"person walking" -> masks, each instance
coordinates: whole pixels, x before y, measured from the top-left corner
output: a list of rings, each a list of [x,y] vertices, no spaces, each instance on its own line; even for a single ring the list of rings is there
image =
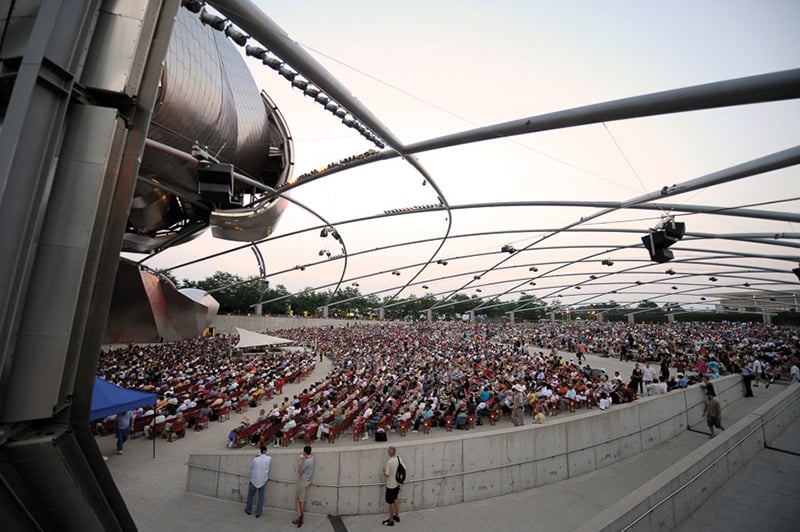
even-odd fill
[[[131,430],[131,424],[133,416],[131,411],[127,411],[117,414],[115,422],[117,435],[116,455],[123,455],[123,448],[124,444],[129,438]]]
[[[265,490],[268,479],[271,462],[271,457],[266,454],[267,450],[266,446],[262,445],[255,458],[251,461],[250,468],[250,479],[247,499],[245,513],[251,516],[254,496],[258,491],[258,496],[256,508],[256,518],[260,517],[263,511]]]
[[[524,404],[525,398],[522,386],[516,383],[513,387],[514,392],[512,400],[511,415],[511,420],[514,426],[516,427],[524,425]]]
[[[315,459],[312,455],[312,450],[311,446],[306,445],[302,454],[297,457],[297,469],[299,477],[295,495],[298,517],[291,522],[299,527],[303,526],[304,508],[307,488],[310,484],[314,469]]]
[[[394,446],[389,446],[387,452],[389,457],[384,470],[384,475],[386,479],[386,485],[385,500],[389,507],[389,517],[381,523],[385,526],[394,526],[396,522],[400,522],[399,513],[399,504],[398,499],[400,486],[396,479],[396,474],[400,458],[396,456],[396,450]]]
[[[715,437],[715,427],[723,431],[725,431],[721,424],[721,419],[722,411],[720,403],[714,395],[709,394],[706,397],[704,412],[710,432],[710,438]]]

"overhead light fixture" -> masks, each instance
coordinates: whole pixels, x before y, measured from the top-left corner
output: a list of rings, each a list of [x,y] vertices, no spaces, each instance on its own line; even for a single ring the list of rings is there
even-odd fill
[[[323,256],[328,251],[325,249],[321,249],[319,252],[319,256]]]
[[[674,275],[675,273],[675,271],[671,269],[669,269],[664,272],[669,275]]]
[[[181,5],[193,13],[199,13],[204,6],[205,2],[202,0],[182,0]]]
[[[701,297],[700,300],[705,301],[706,299],[706,297]]]
[[[399,271],[391,271],[392,275],[399,276],[401,275]]]
[[[360,283],[355,282],[354,283],[353,281],[352,286],[357,287],[361,286],[358,284]]]
[[[479,275],[474,275],[473,279],[476,280],[480,280],[481,278],[481,276]]]
[[[575,286],[576,291],[577,290],[581,290],[581,286]]]
[[[746,287],[750,287],[750,283],[749,282],[745,282],[743,286]]]
[[[427,285],[422,285],[422,288],[425,289],[429,289],[429,286]]]
[[[601,262],[601,264],[607,266],[611,266],[614,264],[611,260],[607,259],[603,259]]]
[[[324,238],[328,236],[329,232],[329,229],[326,227],[322,229],[320,233],[320,237]]]
[[[673,290],[677,290],[678,288],[677,286],[673,286],[671,287]]]
[[[483,291],[480,289],[476,289],[476,292],[480,293]]]
[[[259,46],[247,45],[245,49],[247,56],[254,57],[262,61],[268,52],[269,51]]]
[[[516,250],[513,245],[509,244],[506,244],[501,247],[501,252],[510,253],[508,254],[513,254],[517,251]]]
[[[634,282],[638,285],[641,285],[642,283],[642,282],[638,280]]]
[[[596,275],[591,275],[588,277],[592,280],[593,280],[597,279]]]
[[[448,261],[447,261],[440,259],[436,263],[444,266],[448,265]]]
[[[530,282],[529,285],[532,286],[536,286],[536,282]]]
[[[709,277],[709,281],[714,282],[716,282],[718,279],[716,277],[712,276],[713,277]]]

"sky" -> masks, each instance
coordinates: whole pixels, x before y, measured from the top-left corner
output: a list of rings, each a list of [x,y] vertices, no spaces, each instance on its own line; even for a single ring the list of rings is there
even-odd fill
[[[678,1],[542,2],[538,1],[340,2],[259,2],[255,3],[346,86],[404,144],[476,127],[635,95],[800,67],[800,3],[792,1]],[[612,122],[519,136],[422,153],[418,157],[451,205],[529,200],[620,201],[797,145],[800,138],[800,102],[796,100]],[[698,294],[733,291],[747,276],[771,290],[796,290],[797,249],[713,238],[681,243],[685,247],[668,266],[687,276],[675,294],[670,288],[680,280],[663,274],[667,267],[649,262],[638,233],[566,232],[511,257],[502,268],[474,281],[472,272],[486,270],[508,255],[499,252],[504,243],[520,249],[547,233],[598,211],[590,207],[498,207],[453,211],[451,236],[491,231],[508,233],[449,239],[436,258],[447,258],[448,266],[431,265],[416,279],[430,288],[408,287],[400,296],[449,293],[471,282],[462,292],[472,296],[484,282],[480,296],[499,294],[534,276],[528,265],[545,265],[538,273],[548,272],[529,293],[549,299],[560,293],[562,303],[639,300],[660,293],[659,303],[671,301],[700,305]],[[355,256],[348,259],[345,287],[357,281],[361,292],[392,296],[432,256],[451,221],[445,212],[411,214],[338,227],[350,253],[426,238],[433,241]],[[291,195],[335,223],[392,209],[438,203],[436,191],[404,160],[394,159],[339,173],[295,189]],[[289,124],[295,142],[297,175],[374,147],[267,67],[248,59],[258,87],[271,95]],[[317,218],[290,204],[273,237],[307,231],[261,244],[271,282],[293,291],[337,283],[344,261],[327,261],[301,271],[277,272],[320,261],[319,251],[339,252],[332,239],[320,239]],[[800,170],[794,167],[674,197],[674,202],[733,207],[800,197]],[[754,233],[800,233],[798,224],[705,214],[679,216],[689,231],[716,234]],[[246,250],[172,271],[179,278],[200,279],[221,269],[245,277],[259,273],[251,251]],[[164,269],[235,245],[212,238],[210,234],[157,256],[150,265]],[[584,227],[644,230],[659,223],[658,211],[626,210],[607,215]],[[719,264],[698,264],[690,261],[708,256],[703,248],[790,256],[794,261],[722,259]],[[755,207],[786,212],[800,212],[800,200]],[[691,282],[721,273],[719,285],[696,288]],[[598,273],[609,275],[577,292],[573,286]],[[773,268],[778,272],[746,272],[748,265]],[[649,281],[646,290],[630,287],[634,279]],[[611,269],[600,265],[601,257],[615,261]],[[640,265],[634,274],[619,270]]]

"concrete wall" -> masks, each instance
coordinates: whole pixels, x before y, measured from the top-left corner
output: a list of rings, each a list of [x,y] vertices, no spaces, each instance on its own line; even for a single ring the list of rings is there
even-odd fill
[[[232,315],[217,315],[210,326],[216,327],[219,333],[227,333],[233,326],[259,332],[268,330],[281,329],[336,326],[341,327],[352,326],[356,324],[381,324],[386,322],[363,320],[353,320],[331,319],[279,316],[254,316]]]
[[[800,416],[800,384],[792,384],[787,389],[681,460],[580,528],[579,532],[612,531],[629,530],[633,531],[672,530],[687,518],[742,467],[790,424]]]
[[[556,482],[597,469],[634,455],[668,440],[702,419],[703,390],[695,386],[689,389],[642,399],[628,405],[616,405],[604,412],[594,411],[559,419],[549,418],[546,424],[504,428],[490,431],[445,433],[410,442],[390,432],[390,443],[396,447],[408,470],[408,479],[399,496],[404,509],[422,509],[477,500],[519,491]],[[382,470],[387,458],[386,445],[363,442],[353,444],[342,438],[334,445],[317,445],[314,452],[317,462],[308,497],[310,511],[337,515],[370,514],[384,511],[382,491],[384,481]],[[235,451],[223,454],[190,456],[186,490],[204,495],[242,502],[247,493],[248,469],[253,452]],[[300,449],[277,449],[269,453],[274,457],[266,496],[269,507],[293,509],[294,458]],[[723,407],[743,395],[741,376],[731,376],[713,381]]]

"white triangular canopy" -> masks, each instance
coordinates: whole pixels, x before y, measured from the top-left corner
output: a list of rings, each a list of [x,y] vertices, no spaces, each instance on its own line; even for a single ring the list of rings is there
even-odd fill
[[[240,337],[235,347],[240,348],[267,346],[292,343],[293,341],[240,328],[234,328],[235,333]]]

